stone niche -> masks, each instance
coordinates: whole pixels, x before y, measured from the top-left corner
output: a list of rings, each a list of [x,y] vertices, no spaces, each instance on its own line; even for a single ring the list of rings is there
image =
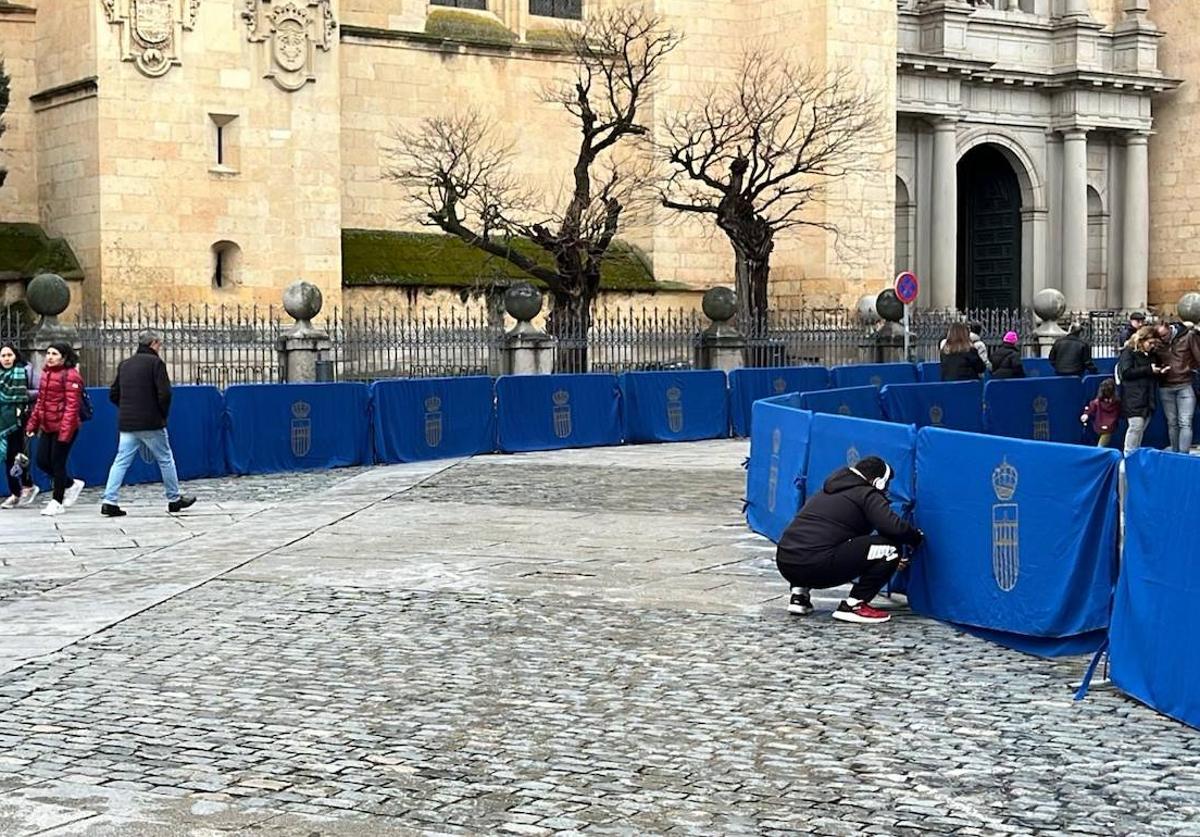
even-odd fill
[[[295,91],[316,80],[316,50],[329,51],[334,43],[337,25],[330,0],[246,0],[242,16],[248,28],[250,41],[261,45],[261,59],[264,70],[263,75],[285,91]]]

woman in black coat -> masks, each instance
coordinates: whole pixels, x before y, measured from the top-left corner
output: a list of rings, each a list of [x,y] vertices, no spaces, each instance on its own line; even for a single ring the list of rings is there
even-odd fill
[[[1128,423],[1123,452],[1128,455],[1141,446],[1143,435],[1157,404],[1158,377],[1167,370],[1154,363],[1152,355],[1159,341],[1152,327],[1142,327],[1131,337],[1120,354],[1116,372],[1122,387],[1121,410]]]
[[[1015,332],[1009,331],[1005,335],[1001,345],[991,351],[992,379],[1016,379],[1025,377],[1020,351],[1017,347],[1019,337]]]
[[[973,345],[968,327],[963,323],[956,323],[951,325],[941,349],[941,363],[940,368],[942,381],[957,381],[978,380],[985,370],[986,366]]]

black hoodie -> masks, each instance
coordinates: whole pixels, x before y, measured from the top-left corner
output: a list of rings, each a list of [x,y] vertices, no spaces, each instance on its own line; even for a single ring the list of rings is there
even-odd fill
[[[779,559],[784,562],[801,560],[810,555],[824,553],[854,538],[871,534],[875,532],[899,544],[919,544],[921,537],[917,529],[907,523],[892,511],[886,495],[848,467],[832,473],[819,493],[811,497],[786,529],[778,544]]]

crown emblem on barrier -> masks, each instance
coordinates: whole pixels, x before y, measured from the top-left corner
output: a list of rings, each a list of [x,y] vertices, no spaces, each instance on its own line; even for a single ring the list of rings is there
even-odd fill
[[[779,454],[781,447],[782,436],[781,429],[777,428],[772,431],[772,454],[775,455]]]
[[[852,413],[851,409],[847,403],[842,403],[838,409],[838,414],[850,416]]]
[[[429,397],[424,401],[424,405],[426,412],[435,412],[439,411],[442,403],[441,398],[435,395]]]
[[[935,404],[930,407],[929,416],[931,423],[935,425],[941,425],[944,417],[944,413],[943,408],[939,405]]]
[[[1045,413],[1048,409],[1048,399],[1042,395],[1037,395],[1033,401],[1033,411],[1037,413]]]
[[[782,394],[786,390],[787,384],[786,379],[782,377],[774,378],[773,385],[773,389],[776,394]]]
[[[880,376],[876,375],[871,377],[869,382],[872,386],[879,387],[882,385],[882,379]]]
[[[553,403],[558,406],[564,406],[569,402],[570,394],[567,390],[561,389],[554,392],[552,396]]]
[[[302,401],[295,401],[291,407],[291,412],[294,418],[299,419],[303,419],[308,418],[311,412],[311,406],[309,403]]]
[[[848,467],[853,467],[860,461],[861,457],[859,452],[855,446],[851,445],[846,452],[846,462]]]
[[[668,401],[677,402],[681,400],[681,390],[677,387],[672,387],[667,389],[665,394]]]
[[[1001,501],[1008,501],[1012,499],[1017,489],[1019,474],[1016,468],[1007,463],[1006,457],[1001,464],[994,469],[991,480],[995,496]]]

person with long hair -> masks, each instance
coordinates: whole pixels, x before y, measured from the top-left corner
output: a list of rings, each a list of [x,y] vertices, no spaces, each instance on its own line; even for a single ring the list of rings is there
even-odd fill
[[[949,328],[947,335],[941,346],[941,381],[959,381],[978,380],[986,370],[985,364],[974,345],[969,328],[966,323],[953,323]]]
[[[56,343],[47,348],[39,386],[39,395],[26,429],[27,437],[38,436],[37,459],[38,467],[52,478],[53,497],[42,511],[42,515],[53,516],[60,515],[77,501],[85,483],[69,476],[67,460],[81,424],[81,410],[84,394],[84,382],[77,368],[78,356],[70,344]]]
[[[0,461],[3,461],[9,496],[0,505],[0,509],[12,509],[18,506],[30,506],[39,491],[33,484],[27,461],[24,468],[16,468],[18,456],[23,453],[25,447],[24,424],[30,402],[28,373],[19,351],[13,343],[0,343]]]
[[[1119,357],[1117,372],[1122,387],[1121,412],[1128,422],[1123,452],[1128,455],[1140,447],[1147,426],[1156,407],[1159,383],[1158,379],[1166,370],[1155,363],[1154,354],[1160,344],[1153,326],[1145,326],[1139,330],[1128,340]]]

